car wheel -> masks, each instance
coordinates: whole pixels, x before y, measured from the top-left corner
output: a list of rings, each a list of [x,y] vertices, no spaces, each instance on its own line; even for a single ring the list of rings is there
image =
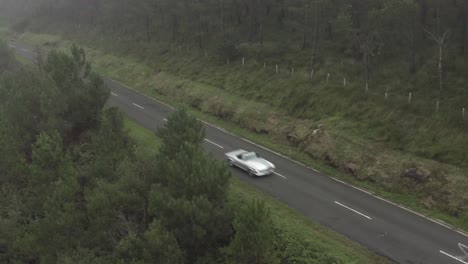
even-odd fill
[[[253,171],[254,170],[250,170],[249,169],[248,174],[250,177],[254,177],[255,175]]]
[[[231,159],[230,161],[229,159],[228,164],[230,167],[234,167],[234,163]]]

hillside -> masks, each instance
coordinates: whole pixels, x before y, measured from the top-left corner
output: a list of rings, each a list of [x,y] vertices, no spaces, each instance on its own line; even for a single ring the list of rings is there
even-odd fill
[[[64,45],[62,39],[76,41],[92,49],[90,54],[98,69],[121,80],[133,83],[136,87],[152,96],[162,96],[188,104],[198,110],[235,124],[264,138],[282,148],[294,148],[309,159],[321,162],[352,175],[369,187],[406,196],[403,200],[417,200],[419,207],[442,211],[467,223],[467,200],[468,136],[468,115],[462,110],[468,105],[466,37],[468,10],[466,1],[410,0],[363,1],[345,0],[323,1],[224,0],[216,1],[137,1],[61,1],[59,5],[47,0],[36,1],[26,9],[19,8],[22,1],[2,0],[2,9],[18,37],[45,48]],[[437,68],[441,57],[441,71]]]

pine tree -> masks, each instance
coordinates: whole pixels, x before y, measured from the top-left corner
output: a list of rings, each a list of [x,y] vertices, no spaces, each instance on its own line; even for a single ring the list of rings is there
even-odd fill
[[[227,263],[238,264],[246,263],[253,264],[270,264],[279,263],[278,253],[275,249],[273,228],[273,224],[270,211],[262,201],[254,200],[249,202],[245,206],[241,206],[237,212],[234,222],[235,235],[229,246],[224,251],[226,255]]]

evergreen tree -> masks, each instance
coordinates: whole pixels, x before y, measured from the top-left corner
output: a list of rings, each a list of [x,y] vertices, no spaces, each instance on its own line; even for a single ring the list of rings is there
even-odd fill
[[[194,117],[189,115],[185,109],[181,109],[170,115],[164,127],[157,132],[157,136],[162,139],[163,143],[160,152],[163,157],[171,158],[179,152],[181,147],[186,143],[192,145],[196,145],[200,144],[203,140],[205,136],[205,131],[201,122]]]
[[[163,138],[163,143],[158,160],[160,176],[159,184],[153,186],[150,196],[150,211],[174,235],[182,249],[186,252],[187,260],[190,264],[200,257],[214,251],[228,241],[231,233],[230,226],[230,212],[226,209],[227,190],[229,183],[230,173],[225,164],[215,160],[202,149],[200,144],[204,137],[202,124],[182,110],[175,113],[169,119],[165,128],[157,133]]]
[[[279,263],[278,253],[275,249],[275,245],[273,229],[273,224],[270,211],[262,201],[254,200],[249,202],[245,206],[241,206],[236,213],[234,224],[235,234],[233,239],[229,245],[224,251],[226,255],[227,263],[240,264],[246,263],[253,264],[270,264]]]
[[[143,254],[143,258],[146,264],[150,262],[164,264],[180,264],[184,263],[184,255],[177,242],[174,236],[169,232],[159,223],[155,221],[151,224],[147,230],[144,235],[145,244]]]

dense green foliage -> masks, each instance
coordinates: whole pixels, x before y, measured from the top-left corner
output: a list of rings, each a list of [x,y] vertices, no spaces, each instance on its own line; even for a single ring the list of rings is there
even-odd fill
[[[0,241],[0,263],[202,263],[288,263],[299,256],[287,249],[287,233],[275,226],[271,212],[265,204],[256,200],[248,201],[239,197],[229,197],[230,175],[227,165],[213,159],[200,145],[205,135],[202,124],[183,110],[174,113],[163,128],[157,132],[162,144],[157,153],[140,152],[133,139],[124,128],[124,118],[115,108],[104,108],[109,92],[100,77],[93,73],[82,49],[74,45],[69,53],[51,51],[40,70],[13,67],[4,69],[0,78],[0,144]],[[335,256],[320,247],[320,254],[303,258],[299,263],[322,262],[321,256],[327,256],[325,263],[338,263],[349,258],[346,252]],[[303,248],[302,252],[312,250]]]
[[[1,222],[0,259],[2,263],[46,263],[83,261],[87,263],[153,263],[194,263],[200,258],[210,255],[221,257],[217,249],[228,245],[233,232],[230,225],[232,217],[226,206],[226,196],[230,175],[226,166],[215,161],[201,150],[200,136],[194,139],[188,131],[193,131],[195,135],[203,135],[201,124],[183,112],[176,113],[168,122],[167,127],[159,132],[164,142],[160,155],[144,159],[136,155],[133,141],[124,130],[123,116],[114,108],[104,109],[109,93],[100,77],[92,72],[83,50],[73,45],[70,55],[56,51],[50,53],[41,72],[28,69],[3,70],[0,84],[1,98],[0,119],[2,123],[0,137],[2,145],[0,158]],[[181,148],[171,148],[173,142],[177,142]],[[9,50],[2,45],[2,52]]]

